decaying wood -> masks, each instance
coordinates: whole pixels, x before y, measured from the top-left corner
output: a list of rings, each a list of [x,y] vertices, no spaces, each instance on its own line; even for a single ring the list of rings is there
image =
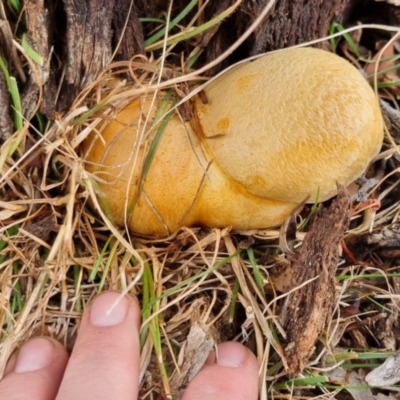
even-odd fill
[[[87,0],[81,1],[67,0],[63,0],[67,19],[67,30],[66,34],[67,42],[67,53],[65,71],[65,82],[62,89],[63,95],[60,99],[62,109],[68,108],[73,101],[80,90],[86,85],[94,81],[98,75],[110,61],[111,53],[112,31],[112,22],[115,0]]]
[[[246,42],[240,51],[245,56],[253,55],[311,41],[325,36],[333,20],[341,21],[341,14],[350,0],[277,0],[269,14],[255,32]],[[254,1],[250,0],[243,0],[238,12],[222,23],[218,31],[205,49],[207,61],[213,60],[232,43],[239,35],[243,33],[259,14],[269,0]],[[216,13],[219,1],[214,4],[210,4],[209,17]],[[224,6],[231,6],[235,0],[231,0]],[[224,64],[217,69],[222,69],[227,65]]]
[[[289,367],[288,374],[297,375],[302,371],[314,350],[315,344],[331,317],[335,299],[335,283],[334,278],[340,253],[340,242],[348,226],[349,220],[349,213],[351,202],[350,197],[344,189],[340,188],[337,198],[327,207],[321,206],[318,211],[308,233],[305,237],[302,247],[296,259],[293,263],[294,269],[292,279],[292,288],[300,287],[289,295],[286,302],[281,315],[281,320],[288,337],[285,353]]]
[[[251,54],[256,54],[267,51],[290,46],[323,37],[325,36],[332,21],[338,18],[349,0],[278,0],[270,14],[256,32],[255,38],[251,50]],[[264,0],[260,2],[245,2],[243,6],[245,12],[253,17],[260,12],[261,7],[264,7],[267,1]]]
[[[42,59],[41,65],[35,65],[34,70],[31,69],[27,86],[24,88],[23,99],[23,112],[24,116],[27,120],[31,119],[37,110],[38,106],[38,102],[40,102],[40,112],[50,119],[54,119],[56,90],[55,82],[49,80],[50,76],[51,39],[50,34],[51,31],[50,26],[49,11],[45,6],[43,0],[31,0],[26,2],[25,7],[28,31],[27,34],[30,45]],[[40,88],[43,88],[42,97],[43,98],[39,99]]]
[[[116,48],[116,58],[122,60],[128,60],[136,55],[145,53],[144,48],[144,37],[141,24],[138,17],[138,11],[135,2],[128,2],[119,2],[115,10],[112,24],[114,32],[113,38],[114,44],[113,48]]]

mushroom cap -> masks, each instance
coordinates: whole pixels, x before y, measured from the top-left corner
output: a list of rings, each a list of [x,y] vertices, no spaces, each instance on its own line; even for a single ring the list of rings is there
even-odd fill
[[[359,72],[346,61],[333,54],[320,50],[303,48],[289,49],[266,55],[256,60],[243,63],[220,75],[206,86],[205,91],[208,102],[204,103],[199,97],[195,99],[195,117],[191,124],[183,121],[177,112],[172,112],[166,122],[155,121],[158,109],[166,103],[162,91],[157,97],[153,108],[151,100],[141,96],[116,114],[115,118],[102,129],[92,133],[82,145],[87,170],[98,179],[98,197],[104,210],[117,225],[125,226],[136,233],[166,235],[184,226],[203,225],[213,227],[231,226],[236,229],[257,229],[275,226],[283,222],[307,196],[312,203],[319,189],[322,201],[337,194],[337,183],[347,185],[361,175],[372,158],[379,152],[383,137],[383,122],[378,102],[372,90]],[[158,144],[147,172],[143,174],[151,145],[155,140]]]
[[[325,200],[337,194],[337,183],[347,186],[363,173],[371,160],[380,150],[383,138],[383,122],[378,101],[372,89],[358,70],[347,61],[332,53],[312,48],[294,48],[271,53],[252,61],[240,64],[219,76],[204,88],[207,99],[206,105],[198,98],[195,104],[205,145],[221,169],[253,194],[263,197],[282,201],[301,202],[306,198],[313,202],[319,189],[320,200]]]
[[[118,113],[114,119],[99,133],[93,132],[85,141],[82,146],[87,169],[97,181],[97,195],[100,204],[108,217],[118,226],[127,226],[130,231],[143,234],[167,235],[184,226],[201,225],[215,227],[223,227],[232,226],[237,229],[251,229],[279,225],[298,204],[267,199],[252,194],[220,170],[213,161],[213,157],[205,151],[198,136],[194,132],[189,124],[183,122],[176,113],[172,114],[165,128],[161,133],[158,146],[146,177],[142,174],[150,144],[154,141],[160,125],[152,122],[157,110],[162,102],[161,97],[156,100],[154,107],[150,110],[151,101],[141,98],[132,102]],[[145,124],[146,117],[149,117],[149,123]]]

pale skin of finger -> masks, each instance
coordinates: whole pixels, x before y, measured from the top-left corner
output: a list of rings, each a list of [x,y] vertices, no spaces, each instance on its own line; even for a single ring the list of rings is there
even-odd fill
[[[66,351],[61,344],[51,339],[35,338],[26,343],[19,352],[10,359],[6,369],[5,377],[0,383],[0,399],[15,400],[31,400],[35,398],[43,400],[78,400],[92,398],[108,400],[115,398],[119,400],[137,400],[139,369],[139,336],[140,310],[136,300],[130,297],[125,298],[122,306],[115,309],[109,316],[106,312],[119,296],[118,292],[108,292],[98,297],[84,313],[77,340],[67,367],[68,357]],[[212,354],[203,368],[189,385],[182,400],[257,400],[257,362],[255,357],[249,350],[239,343],[230,342],[221,344],[218,348],[218,357]],[[25,357],[28,361],[28,368],[20,364],[20,355],[27,347],[31,354]],[[43,350],[44,343],[48,345],[47,350]]]
[[[89,399],[104,400],[116,399],[121,400],[129,400],[136,399],[138,391],[139,363],[140,358],[139,349],[140,310],[137,301],[130,297],[125,297],[120,301],[126,301],[126,314],[115,309],[111,314],[117,313],[116,320],[124,319],[115,325],[108,325],[108,318],[105,314],[110,308],[109,304],[114,304],[120,295],[115,292],[108,292],[99,296],[84,314],[82,320],[77,339],[56,400],[85,400]],[[96,314],[97,321],[106,326],[96,326],[93,322],[93,315]],[[103,312],[104,316],[98,316]]]
[[[18,353],[12,356],[7,366],[3,379],[0,383],[0,399],[15,400],[30,400],[34,399],[49,400],[54,400],[63,376],[64,371],[68,361],[68,354],[62,345],[54,340],[47,338],[38,337],[32,339],[24,345]],[[35,367],[35,360],[30,357],[30,368],[22,365],[18,369],[18,364],[17,360],[27,350],[31,352],[41,350],[43,363],[43,358],[47,358],[48,366],[34,370],[28,370]],[[46,345],[47,349],[43,348]]]
[[[233,342],[227,342],[218,346],[218,358],[211,356],[205,365],[190,383],[181,400],[257,400],[258,396],[258,366],[256,358],[252,352],[239,343]],[[235,355],[240,356],[241,360],[236,362]]]

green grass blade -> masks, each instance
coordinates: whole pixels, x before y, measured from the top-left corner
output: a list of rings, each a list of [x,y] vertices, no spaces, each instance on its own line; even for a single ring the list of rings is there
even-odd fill
[[[169,28],[169,30],[173,29],[182,19],[186,17],[191,10],[195,7],[198,1],[199,0],[192,0],[174,19],[170,21]],[[145,41],[145,47],[146,47],[154,43],[158,40],[165,36],[166,32],[166,26],[146,40]]]
[[[42,66],[43,64],[43,58],[32,48],[27,40],[26,36],[27,35],[23,34],[21,44],[28,56],[38,65]]]
[[[99,268],[104,258],[106,251],[107,251],[111,241],[113,237],[113,235],[110,235],[102,249],[98,258],[97,258],[92,271],[89,278],[93,282],[95,278],[98,273]]]
[[[0,68],[3,74],[6,81],[6,84],[10,94],[13,107],[13,113],[14,125],[17,130],[23,128],[22,109],[21,100],[17,84],[15,78],[11,77],[8,71],[6,64],[0,55]]]
[[[21,12],[22,6],[20,1],[18,0],[8,0],[9,5],[19,14]]]
[[[152,303],[151,305],[152,300],[150,290],[151,292],[151,287],[154,287],[154,284],[152,276],[151,269],[149,264],[146,260],[144,263],[144,268],[142,278],[142,286],[143,284],[142,293],[142,315],[143,321],[149,318],[152,312]],[[140,337],[140,345],[142,349],[144,345],[148,334],[149,328],[149,324],[142,326]]]
[[[264,299],[265,297],[264,284],[264,280],[261,273],[256,261],[253,248],[251,248],[251,247],[247,249],[247,254],[253,271],[253,275],[258,288],[263,295]]]
[[[153,301],[149,302],[149,304],[145,307],[143,307],[143,310],[147,310],[147,308],[152,307],[156,301],[159,301],[173,294],[177,291],[183,288],[189,286],[193,282],[200,279],[204,276],[209,274],[217,270],[223,266],[232,259],[240,254],[240,249],[231,255],[223,259],[211,268],[204,271],[181,282],[172,288],[167,290]]]
[[[351,49],[355,55],[359,58],[360,58],[360,54],[357,45],[349,33],[343,33],[343,37],[348,43]],[[330,26],[329,33],[330,35],[335,33],[336,32],[342,32],[346,29],[340,24],[335,22]],[[335,42],[335,38],[331,38],[330,40],[331,46],[333,51],[336,52],[337,43]]]
[[[198,27],[192,28],[191,29],[172,36],[167,40],[167,46],[181,42],[191,38],[200,34],[206,31],[216,25],[229,16],[232,12],[231,7],[229,9],[223,12],[219,15],[209,21]],[[164,44],[164,41],[159,41],[152,44],[147,45],[145,48],[146,51],[150,51],[162,48]]]
[[[318,188],[315,200],[311,208],[310,212],[306,218],[303,222],[298,229],[300,231],[304,230],[305,228],[309,223],[312,217],[313,217],[317,210],[320,200],[320,189],[318,186]]]
[[[142,17],[138,20],[142,23],[159,23],[163,25],[167,24],[166,23],[166,21],[162,19],[158,18],[150,17]]]

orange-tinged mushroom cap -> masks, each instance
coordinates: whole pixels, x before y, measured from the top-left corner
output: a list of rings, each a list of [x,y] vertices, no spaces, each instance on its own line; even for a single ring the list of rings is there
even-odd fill
[[[206,87],[207,105],[197,100],[197,111],[206,145],[220,167],[254,194],[275,200],[301,202],[308,196],[313,202],[319,187],[322,200],[330,198],[337,193],[336,183],[348,185],[360,176],[371,160],[380,150],[383,138],[383,122],[378,101],[373,91],[360,72],[347,61],[332,53],[310,48],[295,48],[276,52],[246,63],[240,64],[217,78]]]
[[[146,234],[167,235],[183,226],[202,225],[213,227],[231,226],[237,229],[257,229],[279,225],[307,197],[313,202],[319,188],[322,201],[337,193],[337,183],[347,185],[361,175],[370,161],[380,150],[383,137],[383,123],[378,102],[372,90],[357,69],[336,55],[321,50],[302,48],[268,54],[254,61],[242,63],[213,80],[205,89],[208,102],[204,104],[198,97],[195,103],[198,123],[193,124],[194,128],[173,112],[160,136],[155,154],[145,175],[143,171],[151,144],[155,139],[159,123],[151,129],[143,129],[147,116],[151,126],[164,94],[157,97],[155,109],[150,110],[151,101],[140,97],[117,114],[114,120],[106,126],[99,137],[94,133],[83,143],[88,171],[98,178],[100,201],[115,223],[119,225],[127,224],[131,231]]]

